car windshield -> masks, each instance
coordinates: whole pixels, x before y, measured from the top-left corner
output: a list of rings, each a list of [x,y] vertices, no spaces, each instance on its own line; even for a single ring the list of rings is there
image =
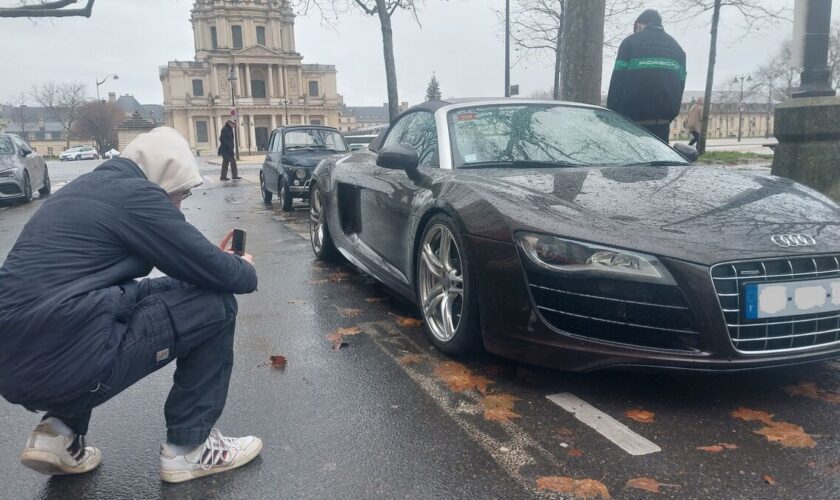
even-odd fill
[[[285,132],[284,139],[285,150],[298,150],[302,149],[315,150],[322,150],[336,152],[348,152],[347,147],[343,137],[340,133],[329,130],[313,128],[314,129],[297,129]]]
[[[511,104],[478,106],[453,110],[448,115],[455,168],[472,168],[505,166],[538,167],[562,166],[567,167],[687,164],[686,160],[643,128],[615,113],[607,110],[547,103],[533,104]]]
[[[5,155],[14,154],[14,148],[12,142],[10,138],[5,136],[0,136],[0,155]]]

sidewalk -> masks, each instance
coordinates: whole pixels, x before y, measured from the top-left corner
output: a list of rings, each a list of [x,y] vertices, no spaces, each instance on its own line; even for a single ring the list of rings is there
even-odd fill
[[[732,151],[746,153],[753,153],[767,155],[773,155],[773,149],[764,146],[767,144],[778,145],[778,141],[773,137],[768,138],[760,137],[751,137],[749,138],[742,138],[741,143],[734,139],[709,139],[706,144],[707,151]],[[683,139],[672,142],[686,143],[689,141]]]
[[[265,159],[265,154],[261,155],[241,155],[237,163],[242,165],[249,164],[262,164]],[[222,165],[222,158],[217,156],[213,157],[198,157],[205,160],[208,164],[217,165]]]

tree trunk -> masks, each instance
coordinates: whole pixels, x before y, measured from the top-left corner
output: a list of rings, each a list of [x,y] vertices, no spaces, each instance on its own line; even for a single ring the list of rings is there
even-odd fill
[[[553,99],[559,100],[561,92],[560,85],[560,78],[562,62],[562,34],[563,32],[562,19],[557,32],[557,40],[555,50],[554,80],[553,91]]]
[[[399,115],[399,102],[393,44],[393,36],[390,13],[385,0],[376,0],[377,12],[380,21],[382,34],[388,98],[389,118],[391,122]]]
[[[602,67],[606,0],[566,0],[565,3],[561,53],[561,79],[560,98],[569,101],[600,105],[601,96]]]
[[[715,0],[711,28],[711,37],[705,94],[701,128],[701,137],[698,146],[698,151],[702,154],[705,152],[712,98],[712,94],[714,83],[714,72],[716,61],[717,40],[721,6],[722,0]]]

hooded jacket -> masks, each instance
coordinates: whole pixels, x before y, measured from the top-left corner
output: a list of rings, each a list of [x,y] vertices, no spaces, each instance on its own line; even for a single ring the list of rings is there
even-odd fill
[[[222,128],[220,136],[220,145],[218,151],[219,155],[225,157],[230,157],[234,155],[234,130],[228,121]]]
[[[226,293],[251,293],[258,286],[254,268],[241,259],[220,250],[187,221],[166,194],[199,185],[198,168],[186,142],[172,129],[157,130],[143,135],[125,149],[139,164],[126,157],[113,159],[64,186],[42,204],[24,228],[0,270],[0,393],[10,402],[24,404],[71,400],[92,389],[110,372],[136,301],[139,283],[135,279],[147,275],[154,266],[170,276],[208,290]]]
[[[685,53],[678,43],[666,33],[661,25],[650,25],[640,32],[634,34],[625,39],[620,46],[610,84],[607,107],[637,122],[660,121],[664,123],[670,122],[677,117],[680,111],[686,76],[686,58]]]

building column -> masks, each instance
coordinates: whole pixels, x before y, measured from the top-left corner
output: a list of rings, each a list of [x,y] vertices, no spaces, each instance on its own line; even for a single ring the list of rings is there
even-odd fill
[[[298,70],[298,89],[299,87],[298,96],[303,97],[305,93],[304,92],[302,73],[302,66],[299,65],[297,68]]]
[[[271,118],[271,129],[269,132],[269,136],[272,130],[273,131],[276,127],[277,129],[276,115],[272,113]]]
[[[279,69],[280,75],[280,79],[281,97],[288,97],[288,88],[286,84],[287,74],[286,68],[284,65],[280,65]]]
[[[190,146],[191,150],[195,150],[197,145],[196,138],[194,118],[188,114],[187,119],[187,123],[189,131],[188,133]]]
[[[240,68],[238,64],[235,67],[237,79],[235,81],[235,90],[238,97],[242,97],[242,87],[241,83],[242,79]]]
[[[215,116],[216,126],[216,132],[214,140],[214,146],[217,150],[220,145],[219,140],[222,129],[225,125],[225,123],[222,116]]]
[[[246,96],[248,97],[252,97],[251,79],[250,64],[246,64],[245,67],[245,76],[246,92]]]
[[[212,81],[207,90],[208,93],[218,95],[220,94],[218,87],[218,76],[217,67],[214,63],[211,66],[211,73]]]
[[[255,115],[249,115],[249,123],[250,145],[250,149],[252,153],[257,152],[257,146],[255,132]]]
[[[273,64],[268,64],[268,98],[270,99],[275,97],[274,92],[274,75]]]

